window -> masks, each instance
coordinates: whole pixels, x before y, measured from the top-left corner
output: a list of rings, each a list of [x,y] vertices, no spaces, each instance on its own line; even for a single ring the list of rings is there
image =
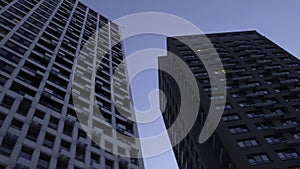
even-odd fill
[[[52,116],[51,115],[48,126],[51,128],[56,130],[57,128],[59,123],[59,119],[56,118]]]
[[[258,90],[254,92],[255,94],[260,95],[264,95],[270,93],[266,90]]]
[[[28,169],[30,168],[26,166],[21,164],[17,163],[14,168],[15,169]]]
[[[209,83],[209,79],[201,79],[200,82],[205,84]]]
[[[280,82],[277,80],[266,80],[266,84],[270,84],[268,85],[273,84],[278,84]]]
[[[54,143],[55,141],[55,137],[52,135],[48,133],[46,133],[43,145],[44,145],[49,148],[53,148]]]
[[[232,97],[234,98],[238,98],[241,97],[241,94],[239,93],[232,93]]]
[[[222,95],[218,95],[220,96],[212,96],[211,95],[210,100],[221,100],[226,98]]]
[[[51,157],[50,159],[50,156],[46,155],[42,153],[41,153],[38,161],[37,168],[40,169],[48,169],[50,161]]]
[[[8,78],[2,75],[0,75],[0,86],[4,86],[4,85],[6,82]]]
[[[9,32],[9,30],[5,27],[3,26],[5,25],[1,26],[0,27],[0,33],[4,35],[8,34]]]
[[[84,162],[85,158],[85,153],[86,145],[82,143],[78,143],[80,144],[77,144],[76,148],[76,152],[75,157],[76,159],[81,161]]]
[[[289,113],[284,109],[286,108],[276,108],[271,110],[273,114],[280,114]]]
[[[0,112],[0,127],[1,127],[3,123],[6,118],[6,115],[4,113]]]
[[[132,163],[136,165],[138,165],[138,159],[136,158],[132,158],[130,159],[131,163]]]
[[[14,71],[15,67],[14,67],[9,64],[2,61],[2,60],[1,58],[0,67],[1,65],[0,70],[8,74],[10,74]]]
[[[253,105],[253,103],[249,101],[246,102],[242,101],[244,102],[240,102],[239,105],[241,108],[248,107]]]
[[[36,141],[39,134],[40,128],[40,124],[34,124],[32,122],[28,130],[26,137],[27,138],[35,142]]]
[[[26,51],[25,48],[24,48],[19,45],[18,45],[11,41],[7,41],[5,45],[7,47],[11,49],[12,50],[13,50],[22,55],[24,55]]]
[[[0,49],[0,56],[16,64],[18,64],[18,62],[19,62],[21,58],[17,56],[16,56],[7,50],[3,49]]]
[[[297,63],[291,63],[287,65],[290,67],[296,67],[300,65]]]
[[[278,87],[274,88],[274,91],[277,93],[283,92],[287,92],[289,90],[285,87]]]
[[[229,104],[225,104],[224,110],[225,108],[225,110],[232,109],[232,106]]]
[[[18,108],[17,113],[21,114],[22,115],[26,116],[29,110],[31,105],[31,101],[28,99],[24,98],[21,102]]]
[[[281,83],[281,84],[285,85],[283,84],[289,84],[298,82],[300,80],[297,78],[287,78],[286,80],[282,80]]]
[[[197,77],[201,76],[205,76],[205,77],[209,74],[206,72],[198,72],[200,73],[195,73],[196,78]]]
[[[68,168],[68,163],[66,159],[66,161],[62,161],[60,158],[57,162],[56,169],[64,169]],[[67,155],[65,158],[68,159]]]
[[[231,114],[227,115],[223,115],[223,118],[222,116],[223,121],[233,121],[238,120],[241,118],[237,115],[239,114]]]
[[[34,116],[39,118],[42,119],[44,118],[45,113],[39,110],[36,110],[35,114],[34,115]]]
[[[266,136],[265,139],[269,144],[276,144],[285,142],[286,138],[285,140],[281,135],[273,135],[271,136]]]
[[[295,125],[299,124],[298,120],[294,118],[290,119],[286,119],[281,121],[283,123],[281,124],[285,126],[290,125]]]
[[[10,29],[14,29],[13,28],[16,24],[10,21],[6,18],[4,18],[0,17],[0,24],[5,26]]]
[[[33,153],[33,149],[28,147],[29,146],[26,146],[24,145],[21,150],[20,155],[20,157],[22,157],[28,160],[32,160],[31,159]]]
[[[204,91],[208,92],[209,91],[215,91],[219,90],[219,88],[215,86],[216,87],[211,86],[213,87],[207,86],[205,86],[204,89]]]
[[[297,132],[293,134],[294,138],[296,139],[300,139],[300,132]]]
[[[297,150],[292,149],[289,149],[285,150],[277,151],[277,153],[278,157],[282,160],[286,160],[295,159],[299,158],[299,153],[295,151]]]
[[[2,106],[7,108],[10,109],[14,102],[14,98],[11,97],[7,95],[5,95],[5,97],[3,99],[1,104]]]
[[[61,148],[66,150],[69,151],[71,145],[72,144],[64,140],[61,140],[60,148],[61,146]]]
[[[14,7],[18,9],[23,12],[28,13],[29,11],[28,7],[24,7],[24,6],[20,4],[20,2],[19,2],[15,4],[14,3]]]
[[[256,165],[260,164],[269,163],[270,161],[270,160],[266,153],[262,153],[260,154],[254,154],[246,156],[248,157],[249,164],[250,163],[252,165]]]
[[[8,157],[10,156],[13,149],[15,145],[17,138],[16,136],[8,133],[3,139],[2,144],[0,147],[0,154],[1,154]]]
[[[284,97],[285,101],[288,102],[292,102],[299,101],[299,99],[297,95],[292,95],[294,96],[288,96]]]
[[[114,162],[112,160],[106,159],[105,160],[105,169],[113,169],[114,167]]]
[[[278,102],[277,101],[275,98],[271,98],[269,99],[262,99],[262,102],[274,104]]]
[[[72,126],[69,124],[65,122],[64,126],[63,133],[67,135],[72,136],[73,132],[73,126]]]
[[[223,110],[221,109],[227,110],[232,109],[232,106],[229,104],[225,104],[225,106],[217,105],[215,107],[216,110]]]
[[[39,29],[38,29],[31,25],[26,22],[21,26],[27,29],[25,30],[28,30],[36,34],[40,33],[39,32]]]
[[[250,111],[252,112],[248,112],[246,113],[249,118],[254,118],[263,117],[264,115],[264,113],[260,111]]]
[[[260,123],[256,123],[256,126],[258,130],[265,130],[269,129],[273,127],[273,124],[270,122],[262,122]]]
[[[25,46],[28,47],[29,47],[31,43],[27,40],[23,38],[16,34],[15,33],[12,37],[12,39],[13,39],[19,43],[20,43]]]
[[[249,129],[244,125],[240,125],[242,126],[235,126],[229,127],[229,129],[230,133],[235,134],[245,133],[249,132]]]
[[[257,141],[253,138],[249,138],[249,139],[238,140],[238,144],[241,148],[245,148],[258,147],[259,145]]]
[[[86,139],[87,136],[85,131],[84,131],[80,129],[78,129],[78,138],[81,138],[79,137]]]
[[[13,119],[11,123],[11,127],[12,127],[18,130],[22,130],[21,129],[23,125],[23,122],[17,119]]]
[[[99,163],[100,161],[100,156],[94,153],[91,153],[91,161],[94,162]]]
[[[34,40],[35,38],[35,36],[29,32],[23,29],[24,28],[20,28],[16,31],[27,38],[31,40]]]

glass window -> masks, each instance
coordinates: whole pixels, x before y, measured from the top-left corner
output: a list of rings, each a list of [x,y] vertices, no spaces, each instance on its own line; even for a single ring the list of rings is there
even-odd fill
[[[44,140],[43,146],[44,145],[49,148],[53,148],[54,143],[55,139],[56,138],[52,135],[48,133],[46,133]]]
[[[114,168],[114,164],[113,166],[114,162],[108,159],[105,159],[105,168],[108,169],[113,169]]]
[[[245,133],[249,132],[249,129],[244,125],[240,125],[242,126],[233,126],[229,127],[229,129],[230,133],[235,134]]]
[[[260,164],[269,163],[270,161],[270,160],[266,153],[261,153],[263,154],[254,154],[246,156],[248,157],[249,164],[250,163],[252,165],[256,165]]]
[[[23,55],[24,55],[26,51],[25,48],[24,48],[19,45],[18,45],[15,43],[11,41],[7,41],[5,45],[7,47],[14,51],[15,51],[20,54]]]
[[[69,151],[71,145],[72,144],[64,140],[61,140],[60,148],[61,146],[61,148],[66,150]]]
[[[8,74],[12,74],[13,70],[14,72],[15,67],[11,66],[10,64],[6,63],[5,62],[1,60],[0,63],[0,69],[3,73],[4,72]]]
[[[223,118],[222,116],[223,121],[233,121],[238,120],[241,118],[237,115],[239,114],[231,114],[227,115],[223,115]]]
[[[38,161],[37,168],[40,169],[48,169],[50,161],[51,157],[50,159],[50,156],[46,155],[42,153],[41,153]]]
[[[299,153],[294,149],[289,149],[285,150],[277,151],[277,153],[278,157],[282,160],[286,160],[295,159],[299,158]]]
[[[15,145],[17,139],[16,136],[15,136],[11,134],[7,134],[3,139],[2,144],[0,147],[0,154],[1,154],[8,157],[10,156],[13,149]]]
[[[251,138],[247,139],[239,140],[237,141],[238,145],[242,148],[245,148],[258,147],[259,145],[257,141],[255,140],[257,139]]]
[[[28,99],[24,98],[20,103],[19,107],[18,108],[17,113],[18,113],[22,115],[26,116],[29,110],[31,105],[31,101]]]
[[[273,135],[271,136],[266,136],[265,139],[269,144],[276,144],[285,142],[286,139],[282,137],[284,136],[278,135]]]
[[[51,115],[48,126],[51,128],[56,130],[57,128],[59,123],[59,119],[56,118],[52,116]]]
[[[260,111],[252,111],[250,112],[246,112],[247,116],[250,118],[257,118],[265,116],[264,115],[264,113]]]
[[[1,103],[2,106],[10,109],[13,104],[15,99],[7,95],[5,95]]]
[[[260,123],[256,123],[256,126],[258,130],[265,130],[269,129],[273,127],[273,124],[270,122],[262,122]]]
[[[21,150],[20,155],[20,157],[22,157],[26,159],[31,160],[31,158],[33,153],[33,149],[29,147],[24,145]]]
[[[281,124],[285,126],[290,125],[295,125],[299,124],[299,122],[296,118],[292,118],[291,119],[287,119],[280,121],[283,123]]]
[[[19,120],[14,118],[11,123],[11,127],[12,127],[18,130],[21,130],[22,126],[23,126],[23,122]]]

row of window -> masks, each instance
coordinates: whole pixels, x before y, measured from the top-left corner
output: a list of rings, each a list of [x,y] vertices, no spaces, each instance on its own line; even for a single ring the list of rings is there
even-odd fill
[[[4,138],[0,147],[0,154],[1,154],[8,157],[10,156],[13,150],[16,143],[17,138],[18,137],[12,134],[7,134]],[[38,137],[41,124],[37,123],[38,122],[34,122],[30,124],[30,125],[26,138],[35,142],[37,141],[36,138]],[[76,159],[81,161],[84,162],[85,160],[85,150],[86,144],[82,143],[77,143],[76,148],[76,156],[75,154]],[[51,149],[53,148],[55,140],[56,140],[56,136],[47,132],[46,131],[43,141],[43,145]],[[22,157],[30,161],[34,150],[32,147],[24,145],[21,150],[20,155]],[[63,139],[62,139],[60,143],[60,148],[65,150],[70,151],[71,143]],[[11,127],[15,128],[20,129],[23,123],[19,120],[13,119],[12,124],[11,122]],[[99,160],[100,155],[98,155],[95,153],[91,152],[91,160],[95,162],[99,163],[100,159]],[[78,137],[86,138],[87,136],[85,132],[81,130],[79,130],[78,135]],[[105,141],[106,146],[111,148],[112,150],[112,143]],[[125,149],[118,147],[119,152],[124,154],[125,156]],[[131,162],[137,165],[138,165],[138,160],[132,158]],[[3,118],[5,118],[5,115],[1,113],[1,122],[3,122]],[[92,146],[96,147],[97,149],[100,147],[93,142]],[[73,128],[72,126],[68,127],[72,130]],[[97,157],[99,158],[94,158]]]
[[[237,142],[239,146],[239,147],[244,148],[258,147],[259,145],[259,144],[255,138],[250,138],[246,139],[238,140]],[[277,135],[273,135],[265,136],[265,141],[270,144],[276,144],[285,142],[288,139],[284,138],[281,134],[275,134]],[[300,133],[298,132],[293,133],[294,139],[300,139]]]
[[[11,154],[14,147],[16,143],[16,136],[9,134],[7,134],[4,138],[0,147],[0,154],[9,157]],[[50,155],[43,152],[41,152],[39,156],[39,159],[37,164],[37,168],[41,169],[45,169],[49,168],[51,157]],[[19,155],[19,157],[30,161],[32,158],[34,151],[34,147],[29,146],[24,144],[21,149]],[[58,156],[57,168],[64,168],[68,166],[68,162],[70,158],[65,155],[60,153],[59,158]],[[76,159],[84,162],[84,157],[86,153],[80,149],[79,145],[77,145],[76,153],[75,157]],[[46,134],[44,142],[45,147],[53,146],[53,141],[55,138],[54,136],[50,136]],[[95,153],[91,152],[91,164],[94,163],[100,163],[100,155]],[[106,168],[113,168],[113,161],[109,160],[110,159],[105,159]],[[67,147],[70,147],[70,143],[67,142],[63,140],[61,142],[61,148],[64,149]],[[134,164],[138,164],[136,160],[134,160]],[[120,167],[125,165],[123,164],[118,164],[120,165]],[[29,169],[29,167],[25,167],[27,168]],[[19,165],[21,164],[16,164]]]
[[[237,126],[230,126],[229,128],[229,132],[233,134],[247,133],[250,132],[249,128],[245,125],[239,125]],[[296,125],[299,125],[299,121],[298,120],[294,118],[289,118],[291,119],[287,119],[281,120],[281,126],[277,126],[280,128],[285,126],[292,127]],[[271,122],[257,122],[259,123],[255,123],[257,130],[265,130],[269,129],[274,128],[274,124]]]
[[[249,163],[252,165],[262,164],[272,162],[266,153],[263,153],[259,154],[247,155]],[[278,151],[276,152],[279,158],[282,160],[298,159],[300,154],[293,149],[288,149],[286,150]]]

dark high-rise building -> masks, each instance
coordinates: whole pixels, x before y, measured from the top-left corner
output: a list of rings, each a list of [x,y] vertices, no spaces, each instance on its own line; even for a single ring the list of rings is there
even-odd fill
[[[126,83],[127,75],[124,65],[117,68],[121,63],[124,57],[119,32],[118,26],[82,3],[76,0],[1,0],[0,5],[0,114],[0,168],[15,169],[37,168],[42,169],[50,168],[55,169],[63,168],[74,169],[98,168],[113,169],[139,169],[144,168],[142,159],[136,157],[140,149],[138,144],[132,140],[117,138],[116,132],[132,137],[138,137],[136,124],[126,117],[134,116],[128,104],[130,93],[127,89]],[[113,75],[116,69],[120,70],[120,75],[114,79],[114,84],[119,85],[122,92],[115,100],[124,112],[119,114],[113,103],[113,94],[111,86]],[[72,95],[80,100],[84,106],[80,112],[75,113]],[[96,92],[95,96],[86,96],[79,93],[79,89]],[[75,73],[75,63],[80,54],[80,60],[85,67],[79,66]],[[73,77],[80,78],[82,83],[72,82]],[[102,115],[92,113],[97,108],[101,109]],[[88,80],[91,76],[96,79],[92,81]],[[93,97],[97,101],[93,104],[89,104],[93,101]],[[81,118],[80,124],[77,117],[79,114]],[[80,50],[86,45],[84,52]],[[90,129],[87,134],[85,128]],[[119,156],[111,152],[118,152]]]
[[[206,35],[213,46],[201,42],[205,35],[196,35],[167,38],[168,51],[174,53],[186,63],[193,73],[197,81],[201,99],[199,111],[196,122],[190,133],[175,147],[174,152],[180,169],[300,169],[300,163],[300,96],[300,67],[300,63],[298,59],[265,37],[254,31],[246,31],[244,32],[235,32],[211,34]],[[175,81],[163,71],[159,71],[159,88],[164,91],[167,99],[160,102],[167,102],[164,117],[166,127],[170,127],[172,123],[176,118],[180,100],[178,88],[174,85]],[[218,127],[210,138],[203,144],[198,144],[198,137],[210,107],[217,109],[225,109]],[[211,85],[205,66],[201,60],[205,60],[212,69],[216,69],[213,75],[225,74],[227,83],[227,96],[221,95],[211,96],[212,91],[218,92],[220,86]],[[222,107],[210,105],[211,101],[226,99],[226,104]],[[172,57],[168,56],[159,58],[159,64],[164,60],[168,60],[170,64],[161,66],[174,66]],[[219,55],[224,68],[215,67],[215,60]],[[184,42],[190,42],[191,46],[187,46]],[[218,54],[213,53],[214,49]],[[225,79],[218,79],[224,81]]]

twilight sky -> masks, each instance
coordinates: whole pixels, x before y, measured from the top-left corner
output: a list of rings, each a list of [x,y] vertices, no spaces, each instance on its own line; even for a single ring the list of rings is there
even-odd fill
[[[160,12],[172,14],[188,20],[205,33],[211,33],[246,30],[256,30],[282,47],[299,58],[300,58],[300,24],[299,20],[300,14],[300,0],[294,0],[285,1],[281,0],[253,0],[249,1],[237,0],[153,0],[124,0],[120,1],[114,0],[80,0],[89,6],[111,20],[114,20],[127,15],[142,12]],[[154,70],[148,70],[141,73],[135,77],[132,83],[132,87],[135,106],[141,110],[145,110],[149,108],[150,104],[148,100],[148,95],[153,89],[157,89],[157,72]],[[125,54],[128,56],[141,49],[154,48],[166,49],[165,37],[157,35],[141,35],[125,39]],[[167,152],[158,156],[146,159],[145,162],[146,169],[176,169],[177,165],[171,152]],[[152,136],[159,133],[164,130],[161,119],[159,119],[151,123],[140,125],[139,129],[141,137]]]

